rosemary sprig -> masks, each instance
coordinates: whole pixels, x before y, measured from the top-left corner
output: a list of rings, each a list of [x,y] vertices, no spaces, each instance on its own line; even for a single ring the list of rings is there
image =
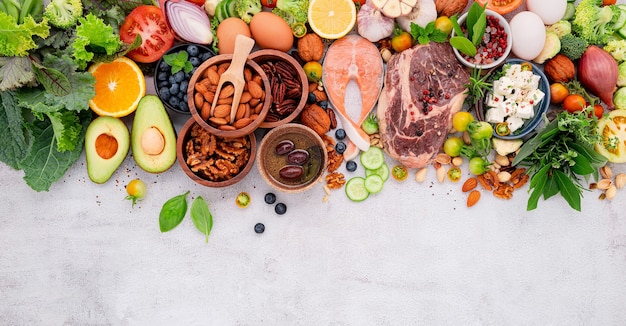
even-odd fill
[[[472,106],[476,105],[477,103],[485,97],[487,91],[492,87],[492,83],[488,82],[489,74],[482,75],[482,69],[475,66],[472,70],[469,79],[468,83],[464,84],[467,89],[466,93],[467,95],[465,102]]]

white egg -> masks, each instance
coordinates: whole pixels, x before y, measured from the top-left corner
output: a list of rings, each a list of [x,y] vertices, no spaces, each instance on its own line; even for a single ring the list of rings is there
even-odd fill
[[[532,12],[536,13],[542,20],[545,25],[550,25],[555,23],[560,20],[564,16],[566,9],[567,4],[567,0],[527,0],[527,9]]]
[[[509,23],[512,37],[512,51],[515,56],[524,60],[531,60],[538,56],[544,47],[545,41],[546,30],[542,20],[537,14],[529,11],[522,11],[514,16]]]

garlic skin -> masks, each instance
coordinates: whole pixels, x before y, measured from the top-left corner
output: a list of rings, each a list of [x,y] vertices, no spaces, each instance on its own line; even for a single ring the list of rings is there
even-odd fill
[[[438,16],[434,0],[418,0],[416,4],[408,15],[404,16],[397,17],[396,21],[401,28],[405,31],[410,33],[411,31],[410,26],[412,22],[418,25],[423,28],[429,23],[436,20]]]
[[[380,10],[376,9],[367,1],[359,10],[357,16],[357,28],[358,34],[371,42],[377,42],[385,38],[392,36],[394,29],[394,25],[395,23],[393,18],[386,17]]]

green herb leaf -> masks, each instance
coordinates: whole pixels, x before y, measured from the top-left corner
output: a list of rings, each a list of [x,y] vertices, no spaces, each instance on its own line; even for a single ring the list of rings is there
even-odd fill
[[[191,71],[194,68],[188,60],[188,55],[186,51],[181,51],[177,53],[173,53],[163,56],[163,60],[169,65],[171,66],[171,73],[174,74],[182,70],[187,73]]]
[[[429,22],[424,28],[412,22],[411,25],[411,29],[410,33],[414,40],[417,40],[419,44],[427,44],[431,41],[441,43],[447,41],[447,35],[435,27],[434,22]]]
[[[32,69],[37,79],[44,87],[48,92],[54,95],[59,96],[64,96],[69,95],[72,91],[72,86],[68,77],[60,71],[53,68],[48,68],[38,63],[34,62],[31,64],[33,65]]]
[[[471,57],[475,56],[477,51],[476,47],[471,41],[464,37],[460,36],[452,36],[449,41],[452,46],[462,53]]]
[[[473,39],[474,27],[475,24],[479,21],[480,21],[481,17],[484,12],[485,8],[481,7],[479,3],[478,2],[474,2],[470,7],[465,21],[469,39]]]
[[[552,167],[549,165],[545,165],[540,169],[535,172],[530,179],[529,186],[530,188],[534,188],[540,181],[541,179],[545,179],[547,178],[547,174],[548,170]]]
[[[571,167],[572,171],[577,174],[582,175],[586,175],[591,174],[596,170],[591,164],[587,158],[582,154],[576,151],[574,151],[578,154],[572,158],[575,162],[575,165]]]
[[[206,235],[206,241],[208,244],[208,238],[212,228],[213,223],[212,216],[208,208],[208,205],[203,198],[199,196],[192,202],[191,211],[191,217],[194,224],[197,229],[201,232]]]
[[[556,179],[557,184],[560,192],[563,197],[574,210],[581,211],[581,191],[577,185],[563,172],[559,170],[555,170],[553,175]]]
[[[555,177],[549,177],[547,182],[544,188],[543,195],[544,200],[546,200],[550,198],[559,193],[559,188]]]
[[[473,32],[471,37],[472,43],[476,46],[478,46],[482,40],[483,37],[486,29],[486,15],[484,10],[478,19],[473,26],[472,29]]]
[[[168,200],[162,207],[159,217],[159,223],[161,232],[167,232],[173,229],[181,223],[186,213],[187,209],[187,204],[186,197],[189,192],[189,190],[183,194],[176,196]]]
[[[7,91],[5,92],[0,92],[0,160],[14,169],[19,169],[19,163],[29,151],[30,144],[28,140],[32,138],[28,133],[28,129],[23,128],[24,120],[22,109],[18,105],[17,99],[13,91]]]
[[[543,194],[545,185],[546,185],[547,181],[548,178],[544,176],[538,179],[533,188],[533,190],[528,200],[527,205],[527,211],[530,211],[536,209],[538,205],[538,201],[542,194]]]
[[[463,32],[461,27],[459,23],[458,22],[458,16],[459,15],[455,14],[450,17],[454,32],[457,36],[459,36],[463,35]]]

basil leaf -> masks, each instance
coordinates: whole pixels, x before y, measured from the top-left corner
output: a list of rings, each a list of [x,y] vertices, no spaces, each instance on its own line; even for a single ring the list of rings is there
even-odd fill
[[[208,238],[212,228],[213,223],[212,216],[204,199],[200,195],[192,202],[191,211],[191,217],[194,224],[197,229],[201,232],[207,236],[205,242],[208,243]]]
[[[547,183],[546,184],[544,188],[543,195],[544,200],[546,200],[555,195],[559,193],[559,188],[555,178],[553,177],[548,177]]]
[[[476,22],[473,26],[472,31],[473,31],[472,38],[472,43],[477,46],[479,45],[482,40],[484,34],[486,29],[486,13],[483,11]]]
[[[555,170],[553,176],[556,177],[556,181],[560,192],[563,197],[568,203],[570,207],[578,211],[581,211],[581,192],[577,185],[569,178],[566,174],[559,170]]]
[[[450,17],[450,18],[454,31],[456,35],[460,36],[464,35],[462,29],[459,24],[458,21],[458,16],[459,15],[455,14]]]
[[[189,192],[189,191],[181,195],[176,196],[165,202],[160,212],[159,219],[159,223],[161,232],[167,232],[173,229],[181,223],[186,213],[187,209],[187,204],[186,197]]]
[[[544,188],[546,184],[548,178],[542,177],[538,179],[538,180],[535,184],[535,186],[528,200],[527,205],[527,211],[529,211],[533,210],[537,208],[539,198],[540,198],[544,191]]]
[[[452,36],[449,41],[452,46],[464,54],[468,55],[468,56],[472,57],[476,55],[477,50],[474,44],[469,40],[464,37],[460,36]]]
[[[538,182],[542,179],[546,179],[547,177],[546,175],[551,166],[549,165],[545,165],[534,174],[533,175],[530,179],[529,186],[531,188],[535,187]]]

